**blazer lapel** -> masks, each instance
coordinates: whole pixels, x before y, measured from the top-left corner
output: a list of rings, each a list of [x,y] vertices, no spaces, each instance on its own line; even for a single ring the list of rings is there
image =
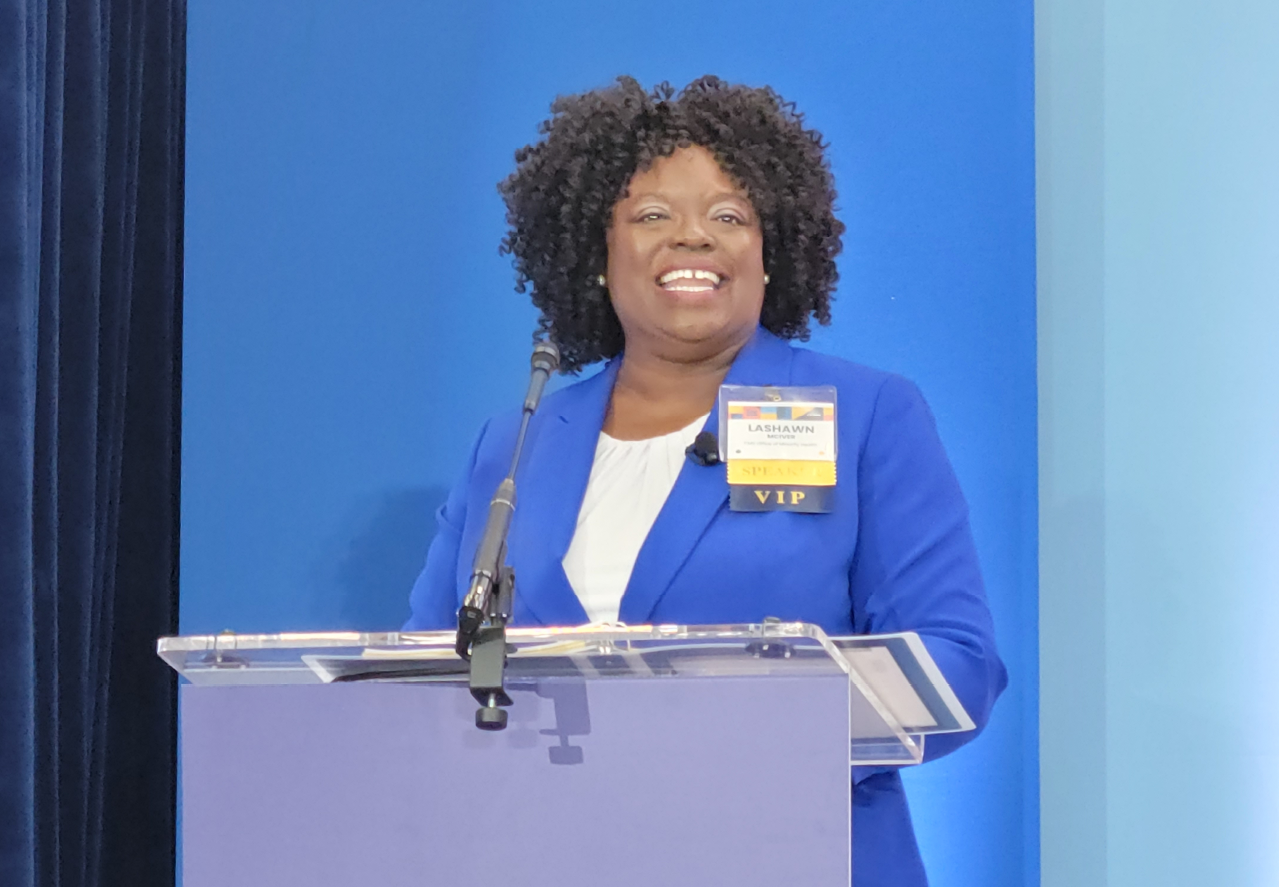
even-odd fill
[[[615,359],[595,376],[548,399],[548,409],[538,415],[535,427],[531,428],[525,457],[517,477],[517,502],[508,543],[508,561],[516,570],[514,624],[575,625],[589,621],[563,570],[562,561],[573,536],[619,361]]]
[[[686,461],[638,556],[620,607],[619,620],[629,624],[643,624],[649,621],[657,604],[717,513],[727,505],[728,493],[725,464],[702,466]],[[789,345],[760,327],[753,338],[739,353],[725,379],[724,384],[757,385],[789,385],[792,351]],[[718,408],[712,410],[703,429],[718,433]]]

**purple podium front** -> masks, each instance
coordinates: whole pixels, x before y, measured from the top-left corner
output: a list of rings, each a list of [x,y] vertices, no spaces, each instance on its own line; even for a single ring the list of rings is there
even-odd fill
[[[512,629],[506,683],[513,701],[505,731],[481,732],[450,633],[227,635],[161,639],[159,653],[184,676],[181,703],[183,884],[187,887],[314,887],[454,885],[690,885],[795,883],[813,887],[847,887],[850,882],[851,762],[913,764],[922,757],[922,737],[903,726],[850,657],[813,625],[767,624],[752,626]]]

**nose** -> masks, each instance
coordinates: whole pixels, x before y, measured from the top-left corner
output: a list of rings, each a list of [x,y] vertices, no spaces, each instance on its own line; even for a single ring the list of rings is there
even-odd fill
[[[696,251],[707,251],[714,248],[715,242],[703,219],[694,214],[685,214],[678,219],[678,226],[672,238],[672,247]]]

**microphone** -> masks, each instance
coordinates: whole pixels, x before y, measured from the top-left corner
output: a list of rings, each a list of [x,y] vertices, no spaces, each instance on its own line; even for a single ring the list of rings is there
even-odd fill
[[[539,403],[546,383],[550,375],[558,368],[560,361],[560,355],[557,346],[549,340],[543,340],[536,343],[531,359],[532,372],[529,389],[524,402],[524,410],[530,413],[535,411]]]
[[[696,464],[705,467],[713,466],[720,462],[717,437],[713,432],[703,430],[697,435],[694,442],[685,449],[687,458]]]
[[[468,659],[471,642],[484,622],[492,613],[492,597],[499,583],[505,552],[505,545],[516,501],[515,478],[530,420],[538,405],[550,374],[558,368],[560,360],[559,349],[547,339],[536,343],[531,359],[531,375],[528,391],[524,400],[521,421],[510,467],[491,501],[484,531],[475,554],[469,590],[458,613],[457,653]],[[497,614],[506,619],[510,613]]]

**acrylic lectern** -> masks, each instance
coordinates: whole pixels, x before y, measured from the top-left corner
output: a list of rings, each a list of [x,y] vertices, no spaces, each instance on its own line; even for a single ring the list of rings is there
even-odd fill
[[[507,729],[481,732],[452,633],[348,633],[192,636],[160,639],[159,654],[184,677],[181,689],[183,887],[420,887],[424,885],[699,885],[803,884],[807,887],[847,887],[850,882],[851,764],[912,764],[922,759],[924,734],[972,727],[915,635],[832,638],[807,623],[766,623],[761,625],[602,627],[510,630],[506,681],[512,701]]]

